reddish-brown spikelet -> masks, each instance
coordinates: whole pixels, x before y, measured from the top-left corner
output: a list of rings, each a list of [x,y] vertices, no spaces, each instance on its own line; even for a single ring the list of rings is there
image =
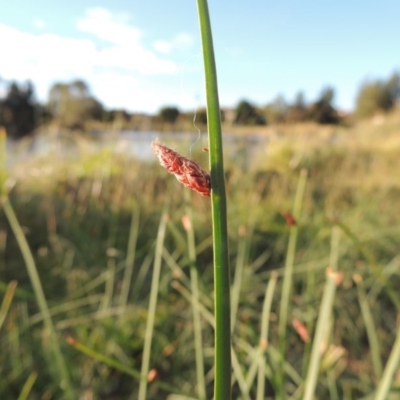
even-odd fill
[[[295,226],[297,222],[296,221],[293,215],[289,212],[285,212],[283,213],[282,214],[285,219],[286,223],[286,225],[289,227]]]
[[[211,184],[210,175],[201,168],[199,164],[180,155],[176,152],[157,141],[153,141],[151,145],[155,154],[158,158],[162,166],[169,172],[175,175],[178,181],[187,187],[198,192],[201,196],[210,196]]]

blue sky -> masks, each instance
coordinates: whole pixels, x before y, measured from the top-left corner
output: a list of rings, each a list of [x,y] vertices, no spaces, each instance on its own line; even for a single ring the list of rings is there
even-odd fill
[[[55,82],[67,82],[77,78],[83,79],[88,83],[92,93],[107,107],[154,113],[165,105],[175,105],[186,111],[193,110],[205,104],[204,85],[196,4],[196,0],[122,0],[106,1],[86,0],[62,2],[46,0],[0,0],[0,79],[23,81],[29,78],[34,82],[38,98],[45,102],[49,88]],[[398,48],[400,33],[400,0],[341,0],[326,2],[314,0],[288,0],[279,2],[267,0],[243,0],[233,1],[209,0],[215,46],[221,106],[234,106],[244,98],[262,107],[281,94],[290,102],[300,90],[304,91],[307,101],[314,101],[324,86],[331,85],[336,89],[335,103],[338,107],[348,110],[353,108],[359,85],[367,79],[386,78],[395,70],[400,70],[400,55]]]

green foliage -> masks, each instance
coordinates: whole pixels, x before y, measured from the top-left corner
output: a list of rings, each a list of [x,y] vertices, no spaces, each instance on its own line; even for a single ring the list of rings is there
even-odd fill
[[[49,111],[62,127],[83,129],[85,122],[92,120],[102,120],[103,116],[103,107],[100,102],[90,95],[89,89],[86,83],[81,80],[77,80],[70,83],[57,83],[53,85],[49,93],[48,103],[47,107]]]
[[[387,81],[382,80],[368,81],[363,83],[359,91],[356,102],[356,114],[360,117],[367,117],[379,112],[387,112],[391,110],[400,96],[400,76],[398,72],[394,72]]]
[[[249,102],[245,100],[241,100],[236,108],[236,116],[234,121],[236,124],[247,125],[265,125],[266,123],[265,118],[257,111],[256,107]]]
[[[159,112],[159,117],[163,123],[164,122],[165,122],[173,124],[175,123],[180,114],[180,113],[177,107],[169,106],[165,107],[163,107]]]

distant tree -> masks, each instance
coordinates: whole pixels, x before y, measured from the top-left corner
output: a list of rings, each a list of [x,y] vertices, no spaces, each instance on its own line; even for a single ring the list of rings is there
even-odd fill
[[[400,73],[398,72],[394,72],[388,80],[385,85],[388,92],[394,104],[400,97]]]
[[[267,105],[265,109],[266,116],[268,123],[276,124],[277,123],[282,123],[286,121],[287,114],[288,110],[288,106],[285,99],[282,95],[278,95],[273,102]]]
[[[103,112],[103,119],[102,117],[103,122],[114,122],[117,120],[123,123],[125,123],[129,122],[132,116],[132,115],[125,110],[123,109],[112,109]]]
[[[205,108],[200,108],[196,110],[194,115],[193,116],[193,120],[195,124],[199,124],[206,125],[207,123],[207,109]]]
[[[0,104],[0,125],[4,125],[7,133],[8,137],[15,139],[19,139],[27,135],[32,134],[36,126],[36,105],[34,99],[34,90],[32,82],[27,83],[25,88],[14,82],[9,85],[5,99]]]
[[[203,107],[199,107],[201,108],[198,108],[193,111],[185,113],[184,116],[185,120],[191,122],[195,125],[207,125],[207,109]],[[220,112],[221,122],[225,122],[225,111],[221,109]]]
[[[393,105],[389,92],[385,88],[384,82],[379,81],[373,82],[367,82],[362,85],[359,91],[356,102],[356,112],[357,116],[362,117],[366,117],[370,116],[379,111],[387,111],[391,109]]]
[[[173,124],[174,123],[175,123],[177,119],[180,114],[180,112],[177,107],[170,106],[166,106],[168,107],[163,107],[159,112],[159,116],[161,120],[161,121]]]
[[[322,91],[319,99],[309,107],[308,114],[308,118],[320,124],[336,124],[340,122],[340,119],[337,110],[333,107],[332,103],[334,98],[334,89],[331,87],[325,87]]]
[[[265,125],[266,121],[264,116],[260,114],[254,106],[246,100],[241,100],[236,108],[236,116],[234,121],[236,124],[249,125]]]
[[[379,112],[386,112],[391,110],[400,96],[400,76],[398,72],[394,72],[386,82],[381,80],[369,81],[363,83],[359,91],[356,102],[356,114],[360,117],[367,117]]]
[[[49,112],[58,120],[61,125],[70,128],[83,128],[85,122],[89,120],[102,120],[104,111],[102,104],[92,96],[86,83],[81,80],[76,80],[70,83],[57,83],[53,85],[49,92],[48,107]]]
[[[296,96],[293,104],[288,108],[286,117],[286,121],[289,122],[298,122],[305,121],[307,118],[307,107],[305,99],[304,93],[300,91]]]

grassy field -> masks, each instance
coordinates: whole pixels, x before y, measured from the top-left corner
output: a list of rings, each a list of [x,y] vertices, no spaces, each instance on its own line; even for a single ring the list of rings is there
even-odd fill
[[[0,286],[3,300],[0,316],[0,399],[137,399],[145,341],[151,336],[147,398],[177,400],[213,397],[213,275],[209,200],[186,190],[154,160],[139,161],[110,147],[96,152],[87,150],[86,139],[76,139],[77,147],[71,154],[55,150],[44,156],[22,160],[8,170],[6,183],[9,199],[0,210]],[[400,156],[400,114],[361,123],[350,128],[304,125],[245,130],[270,137],[248,161],[226,154],[230,254],[232,278],[233,361],[233,398],[303,399],[308,375],[315,356],[320,356],[316,399],[377,399],[383,379],[394,374],[390,400],[400,397],[400,376],[395,345],[400,303]],[[194,147],[191,156],[206,165],[207,154]],[[194,359],[200,342],[204,370]],[[316,334],[322,335],[323,347],[313,351]],[[320,308],[331,292],[332,308]],[[174,146],[180,152],[189,156],[189,146]],[[317,326],[324,315],[328,318],[320,333]],[[192,302],[192,294],[199,290],[199,305]],[[146,322],[154,317],[154,329],[150,332]],[[10,221],[10,208],[19,222]],[[23,246],[25,237],[29,248]]]

